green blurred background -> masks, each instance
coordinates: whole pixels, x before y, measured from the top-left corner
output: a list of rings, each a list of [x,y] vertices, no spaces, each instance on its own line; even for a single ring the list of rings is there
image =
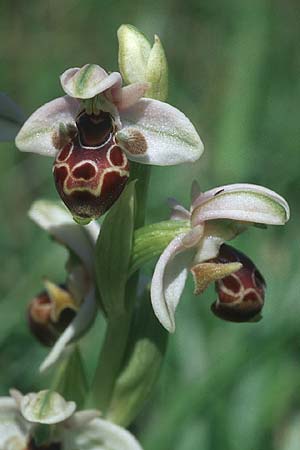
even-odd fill
[[[44,1],[0,0],[0,51],[1,57],[0,90],[9,94],[28,114],[47,101],[63,94],[57,77],[66,69],[90,62],[98,63],[108,70],[117,70],[117,47],[116,30],[122,22],[134,24],[151,39],[156,32],[163,41],[169,62],[170,80],[169,102],[185,112],[196,126],[206,146],[206,153],[193,167],[153,168],[149,198],[148,223],[167,218],[166,197],[173,196],[188,206],[191,179],[196,178],[203,189],[226,183],[243,182],[262,184],[286,197],[292,209],[292,218],[287,226],[265,230],[253,229],[238,238],[234,244],[252,258],[266,278],[268,285],[263,320],[256,324],[235,324],[222,322],[211,314],[210,306],[216,295],[212,287],[201,298],[193,296],[191,282],[187,287],[177,314],[177,331],[171,339],[167,356],[156,391],[140,415],[134,429],[146,450],[300,450],[300,266],[299,251],[300,137],[299,116],[300,78],[299,29],[300,9],[298,0],[160,0],[148,1],[58,0]],[[37,368],[46,352],[29,334],[24,318],[28,300],[41,289],[43,275],[59,282],[63,280],[66,254],[27,218],[27,211],[32,201],[41,197],[57,198],[51,175],[51,159],[18,152],[12,144],[2,144],[0,158],[0,184],[1,208],[0,243],[2,264],[0,274],[0,394],[6,394],[10,385],[26,391],[45,385],[45,380],[37,375]],[[99,338],[99,329],[95,328],[82,344],[91,372],[94,350]]]

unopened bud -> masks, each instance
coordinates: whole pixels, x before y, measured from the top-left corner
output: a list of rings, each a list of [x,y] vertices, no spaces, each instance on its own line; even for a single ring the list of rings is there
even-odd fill
[[[154,45],[152,47],[144,35],[136,28],[130,25],[123,25],[118,29],[119,49],[119,67],[124,81],[128,84],[139,82],[144,83],[150,83],[150,88],[145,92],[145,97],[148,97],[163,101],[166,100],[168,88],[168,71],[167,62],[164,50],[159,37],[155,35]]]
[[[222,244],[217,260],[221,263],[236,262],[240,262],[244,267],[226,277],[218,280],[215,284],[218,295],[218,300],[212,304],[211,308],[214,314],[224,320],[236,322],[254,322],[261,319],[261,311],[263,307],[266,284],[263,277],[254,264],[247,256],[230,246]]]
[[[53,346],[58,338],[72,321],[76,315],[77,307],[72,297],[65,287],[55,285],[47,280],[46,285],[46,289],[36,296],[30,303],[28,309],[28,319],[29,327],[33,335],[45,346]]]

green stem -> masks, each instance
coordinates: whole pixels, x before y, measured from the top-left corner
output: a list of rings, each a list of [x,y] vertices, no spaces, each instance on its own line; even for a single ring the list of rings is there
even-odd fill
[[[93,397],[92,401],[94,406],[100,409],[104,415],[109,405],[115,382],[119,372],[125,349],[130,326],[131,312],[129,312],[121,316],[108,319],[107,327],[105,336],[94,378],[94,385],[95,389],[92,390]]]
[[[123,362],[129,334],[134,304],[136,300],[136,290],[138,279],[138,272],[128,280],[126,291],[126,312],[119,316],[108,317],[106,333],[102,348],[99,357],[91,392],[90,404],[100,409],[104,416],[109,408],[116,380],[119,374]],[[150,176],[150,168],[139,164],[131,163],[131,180],[137,180],[136,187],[136,199],[137,209],[136,207],[135,229],[140,227],[144,224],[146,207],[145,206]]]
[[[148,189],[149,185],[150,177],[150,166],[131,162],[130,169],[130,179],[132,180],[137,179],[136,190],[136,198],[137,210],[135,222],[135,229],[139,228],[143,226],[145,221],[146,206]]]

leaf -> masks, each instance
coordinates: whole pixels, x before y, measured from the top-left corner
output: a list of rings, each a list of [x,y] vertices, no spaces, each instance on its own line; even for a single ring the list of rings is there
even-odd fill
[[[79,348],[76,346],[74,350],[73,349],[67,359],[63,363],[60,369],[57,377],[53,386],[53,390],[57,391],[59,393],[67,400],[74,400],[79,410],[82,406],[83,407],[86,397],[88,389],[88,385],[82,359],[80,353]]]
[[[101,230],[96,246],[96,266],[95,268],[98,287],[104,306],[109,317],[122,314],[126,310],[125,301],[125,291],[131,255],[133,236],[135,208],[135,183],[133,180],[126,188],[120,197],[111,209],[105,218]]]
[[[21,127],[25,119],[25,117],[23,113],[16,103],[5,94],[0,92],[0,142],[4,142],[13,140]]]
[[[171,220],[169,221],[163,221],[158,223],[145,226],[138,229],[134,232],[132,254],[130,266],[130,275],[132,274],[142,266],[153,258],[160,255],[171,241],[175,238],[176,235],[186,232],[190,230],[190,226],[188,221],[177,221]]]
[[[108,412],[108,419],[123,426],[127,427],[134,419],[151,393],[159,375],[164,356],[167,348],[168,333],[160,324],[154,314],[152,309],[148,290],[140,301],[133,320],[125,362],[122,370],[116,382],[110,408]]]

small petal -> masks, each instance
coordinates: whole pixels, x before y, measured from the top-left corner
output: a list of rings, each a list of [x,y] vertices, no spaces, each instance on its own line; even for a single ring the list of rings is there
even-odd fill
[[[64,206],[52,201],[44,200],[40,200],[33,203],[29,211],[29,215],[32,220],[43,229],[47,231],[59,242],[64,245],[78,256],[83,262],[90,273],[93,271],[94,253],[94,248],[100,229],[98,222],[93,222],[88,225],[83,227],[74,222],[73,218]]]
[[[283,225],[289,218],[289,207],[286,201],[280,196],[274,192],[266,188],[260,186],[249,184],[233,184],[215,188],[200,195],[195,201],[193,205],[192,220],[192,224],[195,225],[204,221],[218,219],[228,219],[245,222],[275,225]]]
[[[121,89],[121,94],[119,99],[115,99],[112,95],[112,100],[119,110],[124,110],[130,107],[136,103],[142,97],[143,97],[146,91],[149,87],[149,83],[136,83],[126,86]]]
[[[205,234],[199,243],[197,247],[197,251],[196,254],[194,258],[194,263],[197,264],[214,258],[218,255],[220,247],[224,243],[225,239],[223,237],[211,235],[207,235]]]
[[[82,427],[86,425],[94,419],[100,416],[100,411],[96,410],[82,410],[84,411],[79,411],[73,414],[66,422],[66,426],[70,428],[77,428]]]
[[[190,250],[184,245],[184,241],[189,241],[189,233],[195,234],[195,229],[189,232],[178,235],[166,248],[160,257],[156,265],[153,276],[151,286],[151,300],[154,312],[161,324],[170,332],[175,332],[175,321],[174,314],[184,287],[188,273],[189,266],[195,250]],[[198,240],[200,239],[203,230],[199,229]],[[195,235],[192,239],[195,240]]]
[[[218,256],[221,245],[226,241],[232,240],[241,233],[247,229],[247,225],[243,223],[219,220],[214,221],[209,221],[205,223],[203,236],[197,246],[197,252],[194,259],[195,264],[203,262],[214,258]]]
[[[96,316],[97,310],[97,305],[95,297],[95,291],[94,286],[88,293],[81,306],[77,314],[72,322],[58,339],[48,355],[41,365],[39,370],[42,372],[46,370],[58,361],[66,349],[67,345],[79,338],[92,324]]]
[[[169,198],[168,200],[168,204],[171,209],[171,213],[170,218],[172,220],[190,220],[190,212],[187,210],[174,199],[173,198]]]
[[[110,422],[97,418],[95,418],[89,423],[80,428],[67,430],[64,432],[63,437],[64,442],[62,447],[66,450],[82,449],[89,450],[142,450],[142,448],[132,434],[128,431]]]
[[[191,268],[191,271],[194,279],[195,287],[194,294],[197,295],[201,294],[208,286],[211,283],[221,279],[239,270],[242,266],[242,264],[238,262],[228,263],[222,264],[215,262],[209,262],[197,264]]]
[[[198,182],[195,180],[193,180],[191,188],[191,200],[192,206],[196,200],[197,200],[201,193],[200,187]]]
[[[69,96],[82,99],[87,99],[92,98],[101,93],[111,88],[122,85],[121,75],[117,72],[114,72],[108,75],[106,71],[96,64],[87,64],[81,68],[74,68],[66,70],[60,77],[62,87]]]
[[[46,156],[55,156],[58,150],[56,143],[61,125],[69,126],[75,125],[75,119],[80,109],[80,103],[75,99],[66,96],[64,97],[58,98],[47,103],[34,112],[25,123],[16,137],[16,145],[21,151],[37,153]]]
[[[142,163],[164,166],[174,165],[187,162],[194,162],[200,157],[203,151],[203,145],[194,127],[187,117],[181,112],[172,106],[157,100],[149,99],[141,99],[135,105],[121,113],[121,119],[123,126],[122,130],[116,135],[119,144],[126,153],[129,159]]]
[[[76,404],[73,402],[68,402],[58,393],[48,390],[44,390],[37,393],[30,393],[24,396],[23,396],[20,407],[21,412],[24,418],[29,422],[45,424],[54,424],[62,422],[69,418],[74,412],[76,408]]]

